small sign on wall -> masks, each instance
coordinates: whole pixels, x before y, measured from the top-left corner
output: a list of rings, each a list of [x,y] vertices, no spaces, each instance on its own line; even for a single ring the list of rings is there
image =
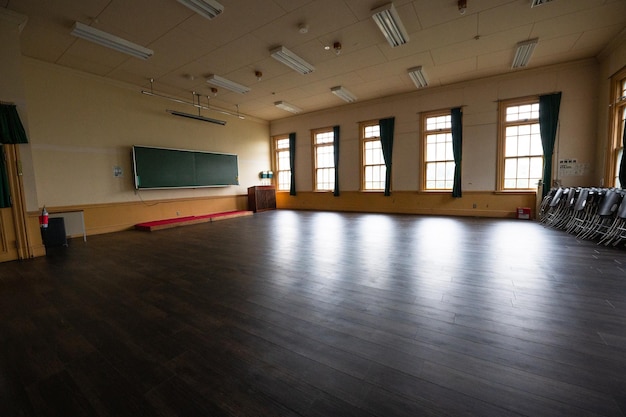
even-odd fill
[[[570,176],[584,176],[588,174],[589,170],[589,163],[580,163],[575,159],[560,159],[559,162],[559,177]]]

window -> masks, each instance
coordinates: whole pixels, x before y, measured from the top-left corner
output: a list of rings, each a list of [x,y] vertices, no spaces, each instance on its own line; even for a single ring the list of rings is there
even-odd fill
[[[378,121],[360,123],[360,132],[362,147],[362,189],[370,191],[373,190],[380,191],[385,189],[386,166],[384,160],[380,138],[380,129]]]
[[[621,184],[619,178],[619,169],[622,156],[624,151],[623,142],[624,129],[626,121],[626,68],[614,76],[611,81],[612,83],[610,119],[609,134],[609,152],[607,152],[608,161],[607,162],[607,182],[609,186],[622,187],[626,187],[626,184]]]
[[[424,114],[422,118],[422,129],[424,164],[424,181],[423,188],[427,190],[452,190],[454,181],[455,165],[452,142],[451,117],[450,110],[434,112]]]
[[[539,102],[538,98],[504,101],[500,103],[499,114],[500,129],[498,153],[499,154],[498,185],[498,190],[535,190],[543,173],[543,152],[539,124]]]
[[[289,191],[291,182],[290,157],[289,136],[279,136],[274,138],[275,163],[276,183],[277,190],[282,191]]]
[[[313,131],[314,165],[315,169],[314,178],[314,189],[317,191],[333,191],[335,183],[334,150],[334,134],[332,128],[327,128]]]

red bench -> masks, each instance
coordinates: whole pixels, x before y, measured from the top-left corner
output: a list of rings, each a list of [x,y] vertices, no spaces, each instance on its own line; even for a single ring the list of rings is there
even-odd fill
[[[253,211],[230,211],[197,216],[191,216],[179,217],[167,219],[145,222],[134,225],[137,230],[148,231],[153,231],[182,226],[186,225],[210,222],[244,216],[252,215]]]

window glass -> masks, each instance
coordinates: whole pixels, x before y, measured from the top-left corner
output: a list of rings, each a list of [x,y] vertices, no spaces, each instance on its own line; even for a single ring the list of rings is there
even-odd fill
[[[424,167],[424,188],[427,190],[451,190],[453,186],[455,165],[453,152],[451,126],[451,116],[449,110],[441,111],[423,114],[423,127],[422,136],[424,139],[423,159]]]
[[[502,176],[499,180],[500,188],[504,190],[523,190],[536,189],[538,182],[542,177],[543,153],[539,125],[539,107],[538,98],[530,101],[526,100],[513,100],[501,103],[504,109],[502,113],[500,122],[502,126],[500,142],[500,159],[503,166]]]
[[[315,163],[314,186],[316,191],[330,191],[334,190],[335,182],[334,151],[334,134],[332,129],[321,129],[313,132],[313,142]]]
[[[371,122],[361,123],[362,162],[362,190],[384,190],[385,186],[386,168],[384,161],[380,139],[380,128],[377,120]]]

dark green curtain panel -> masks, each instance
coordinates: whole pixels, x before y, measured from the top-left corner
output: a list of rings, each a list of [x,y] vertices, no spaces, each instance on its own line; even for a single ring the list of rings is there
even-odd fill
[[[453,155],[455,163],[454,179],[453,183],[452,196],[456,198],[462,197],[461,179],[462,157],[462,109],[459,107],[451,109],[451,129],[452,139]]]
[[[544,155],[543,186],[542,198],[546,196],[551,188],[552,180],[552,164],[554,147],[559,118],[559,114],[561,97],[561,92],[552,94],[539,96],[539,117],[540,133]]]
[[[25,131],[18,114],[16,106],[12,104],[0,104],[0,143],[5,144],[19,144],[28,143]]]
[[[296,133],[290,133],[289,136],[290,163],[291,178],[290,179],[290,195],[296,196],[295,173],[295,160],[296,138]]]
[[[11,207],[10,191],[7,173],[6,172],[4,148],[1,144],[0,147],[0,208]]]
[[[626,119],[624,122],[624,127],[622,141],[623,148],[618,175],[620,183],[622,189],[626,189]]]
[[[379,119],[380,134],[380,138],[383,156],[386,168],[385,188],[384,195],[386,196],[390,196],[390,189],[392,165],[392,157],[394,133],[395,118]]]
[[[5,158],[4,149],[1,144],[15,144],[28,143],[25,131],[18,114],[16,106],[12,104],[0,104],[0,192],[0,208],[10,207],[11,203],[9,183],[5,163]]]
[[[339,153],[340,131],[340,126],[334,126],[333,129],[334,141],[333,139],[334,149],[334,196],[340,196],[339,185]]]

